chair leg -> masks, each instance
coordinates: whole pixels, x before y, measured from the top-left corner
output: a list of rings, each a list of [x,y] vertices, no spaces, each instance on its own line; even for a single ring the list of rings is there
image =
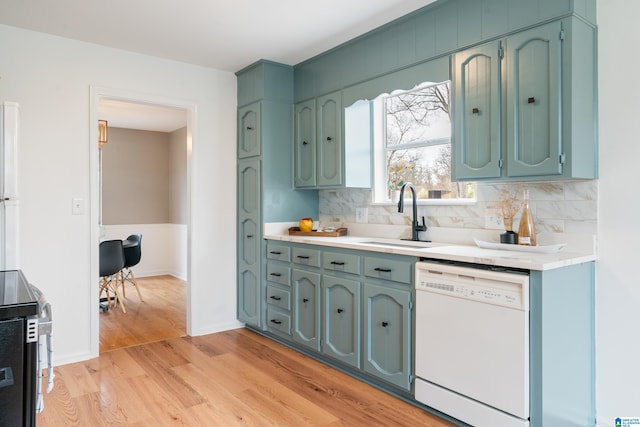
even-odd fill
[[[124,290],[125,286],[125,282],[127,281],[131,283],[135,288],[139,296],[140,301],[144,301],[136,281],[135,276],[133,272],[130,268],[127,268],[127,273],[122,275],[123,279],[122,280],[122,286]],[[124,295],[124,291],[123,290],[123,295]]]
[[[130,269],[129,268],[128,274],[130,274],[130,281],[134,286],[139,296],[140,301],[143,301],[143,299],[135,278],[133,271]]]
[[[115,278],[115,286],[113,286],[113,290],[115,294],[115,298],[121,309],[123,313],[126,313],[126,308],[125,310],[124,302],[120,296],[120,294],[118,290],[118,276],[120,275],[121,271],[118,273],[116,273]]]
[[[114,307],[119,304],[121,309],[126,314],[126,309],[123,301],[118,290],[119,282],[120,272],[117,273],[108,277],[103,277],[100,283],[100,288],[99,297],[101,297],[104,291],[107,301],[107,305],[110,307]],[[114,296],[112,301],[110,293],[113,292]]]
[[[126,298],[125,282],[125,278],[124,269],[117,273],[120,275],[122,288],[122,296]]]

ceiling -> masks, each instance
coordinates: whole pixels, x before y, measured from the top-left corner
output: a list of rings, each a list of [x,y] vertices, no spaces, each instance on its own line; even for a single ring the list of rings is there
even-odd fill
[[[12,26],[206,67],[234,72],[260,59],[264,59],[294,65],[435,1],[431,0],[330,0],[316,1],[282,0],[113,0],[106,2],[95,0],[0,0],[0,23]],[[128,111],[126,104],[108,106],[110,121],[111,126],[130,127],[137,121],[133,116],[144,112],[140,104],[135,104]]]

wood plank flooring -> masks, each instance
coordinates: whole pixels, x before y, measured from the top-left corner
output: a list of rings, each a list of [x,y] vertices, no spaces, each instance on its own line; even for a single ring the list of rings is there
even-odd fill
[[[119,307],[111,308],[106,312],[100,312],[100,353],[119,348],[142,344],[186,335],[186,282],[169,275],[158,276],[140,278],[136,280],[143,298],[141,302],[135,289],[131,284],[125,286],[126,296],[123,300],[127,312],[123,313]]]
[[[103,353],[97,359],[56,367],[56,385],[51,394],[45,394],[45,411],[37,416],[38,427],[61,426],[337,426],[418,426],[443,427],[451,424],[349,376],[249,330],[238,329],[200,337],[176,337],[150,343],[122,348]]]
[[[200,337],[186,337],[185,282],[169,275],[137,279],[144,301],[140,302],[137,294],[131,286],[127,286],[126,315],[118,307],[100,315],[100,357],[88,361],[56,367],[55,389],[44,397],[45,411],[37,416],[38,427],[77,426],[327,426],[414,426],[443,427],[451,424],[349,376],[249,330],[241,329]]]

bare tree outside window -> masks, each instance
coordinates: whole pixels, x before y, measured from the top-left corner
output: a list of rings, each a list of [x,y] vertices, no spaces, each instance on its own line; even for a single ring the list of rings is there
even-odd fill
[[[419,199],[447,198],[461,199],[474,197],[475,186],[471,183],[457,183],[451,181],[451,123],[450,100],[450,82],[445,82],[421,87],[414,90],[388,96],[385,100],[386,137],[385,142],[387,181],[388,185],[388,197],[392,199],[394,191],[399,190],[403,183],[410,182],[414,184]]]

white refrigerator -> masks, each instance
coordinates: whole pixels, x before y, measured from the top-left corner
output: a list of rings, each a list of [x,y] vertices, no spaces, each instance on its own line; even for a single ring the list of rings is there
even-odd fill
[[[14,270],[19,269],[19,239],[18,233],[19,207],[17,173],[17,151],[19,116],[19,105],[14,102],[1,102],[0,107],[0,270]]]

